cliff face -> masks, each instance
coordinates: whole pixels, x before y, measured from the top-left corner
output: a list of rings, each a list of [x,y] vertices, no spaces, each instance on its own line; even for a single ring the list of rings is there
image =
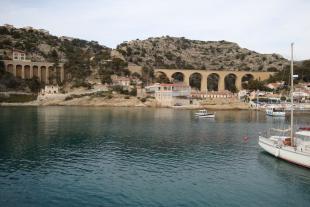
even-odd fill
[[[117,46],[117,51],[122,54],[127,61],[143,66],[162,68],[196,69],[230,70],[266,71],[277,71],[282,70],[283,67],[289,64],[288,60],[277,54],[262,54],[243,48],[242,48],[235,43],[224,41],[205,41],[191,40],[181,37],[181,38],[165,36],[166,37],[154,38],[149,38],[145,40],[136,40],[123,43]]]

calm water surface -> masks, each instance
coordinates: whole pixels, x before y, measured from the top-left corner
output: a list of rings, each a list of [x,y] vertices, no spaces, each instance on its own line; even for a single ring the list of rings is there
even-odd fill
[[[305,169],[274,158],[263,152],[257,145],[257,138],[260,132],[264,132],[270,127],[282,127],[290,120],[269,118],[262,113],[243,111],[217,111],[215,120],[198,120],[193,118],[193,111],[167,109],[60,107],[28,107],[22,108],[6,107],[0,109],[0,206],[153,206],[310,206],[310,170]],[[297,123],[310,124],[310,114],[296,116]],[[248,141],[243,140],[245,136],[249,137]]]

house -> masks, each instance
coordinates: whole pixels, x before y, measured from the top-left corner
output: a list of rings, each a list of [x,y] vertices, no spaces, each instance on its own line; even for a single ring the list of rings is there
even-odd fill
[[[156,86],[151,88],[155,89],[155,98],[156,102],[162,106],[170,106],[179,105],[177,106],[190,104],[190,100],[191,90],[190,86],[185,85],[182,83],[176,83],[172,84],[156,84]]]
[[[304,102],[305,101],[310,100],[310,90],[308,90],[301,88],[296,88],[294,92],[293,91],[293,95],[294,99]]]
[[[12,60],[15,61],[24,61],[28,62],[31,60],[27,60],[26,57],[26,53],[24,51],[16,49],[13,49],[12,54]]]
[[[125,77],[114,75],[111,76],[113,86],[122,86],[126,88],[130,86],[131,81],[129,77]]]
[[[155,92],[159,90],[160,90],[160,85],[162,84],[158,83],[154,83],[156,84],[150,85],[145,87],[145,92],[150,96],[155,96]]]
[[[46,85],[44,89],[41,89],[41,91],[40,95],[44,95],[42,96],[46,95],[55,94],[59,94],[60,90],[59,91],[59,86],[57,85]]]
[[[270,83],[265,86],[270,89],[275,90],[284,86],[284,82],[282,81],[283,82]]]

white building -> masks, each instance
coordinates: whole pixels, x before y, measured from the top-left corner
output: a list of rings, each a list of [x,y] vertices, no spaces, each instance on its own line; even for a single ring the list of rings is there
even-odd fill
[[[131,86],[130,85],[130,83],[131,81],[129,77],[123,77],[115,75],[112,75],[111,77],[113,85],[117,85],[127,87]]]
[[[155,93],[155,99],[159,105],[163,106],[167,106],[182,105],[186,105],[190,103],[191,88],[188,86],[181,83],[176,83],[172,84],[157,84],[155,88],[156,88]]]
[[[155,84],[147,86],[145,88],[146,94],[147,92],[150,96],[151,95],[155,96],[155,92],[159,90],[160,90],[160,85],[162,84],[158,83],[155,83]]]
[[[59,94],[60,90],[59,92],[59,86],[57,85],[46,85],[44,89],[41,89],[41,95],[45,96],[43,95],[55,94]]]
[[[12,60],[15,61],[22,61],[29,62],[31,61],[26,59],[26,54],[25,52],[21,50],[13,49],[12,54]]]

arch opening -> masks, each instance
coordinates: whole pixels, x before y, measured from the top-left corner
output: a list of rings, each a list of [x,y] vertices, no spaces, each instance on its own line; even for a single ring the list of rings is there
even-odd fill
[[[245,74],[241,79],[241,85],[243,89],[247,89],[250,81],[254,80],[254,76],[251,74]]]
[[[170,81],[167,75],[166,74],[166,73],[159,71],[158,70],[155,74],[155,81],[158,83],[170,83]]]
[[[25,77],[24,75],[25,79],[30,79],[31,78],[30,75],[30,66],[29,65],[25,65],[24,68],[24,73]]]
[[[54,83],[55,77],[56,79],[54,72],[54,68],[51,66],[49,66],[48,69],[48,82],[50,83]]]
[[[211,73],[213,74],[208,75],[207,80],[207,90],[210,91],[218,91],[219,87],[218,84],[219,86],[219,80],[220,76],[216,73]]]
[[[56,80],[59,85],[61,82],[61,67],[57,67],[56,70]]]
[[[190,75],[189,79],[189,83],[192,88],[200,91],[201,89],[201,85],[202,75],[199,73],[194,73]]]
[[[12,64],[8,64],[7,67],[7,72],[8,72],[12,74],[13,74],[13,70],[14,66]]]
[[[39,77],[38,66],[33,66],[33,77]]]
[[[225,90],[227,90],[231,92],[236,93],[237,91],[236,83],[237,77],[235,74],[231,73],[227,75],[226,75],[224,80],[225,84]]]
[[[46,68],[47,67],[43,66],[41,68],[41,78],[42,82],[46,83],[47,82],[46,77],[46,72],[47,74]]]
[[[177,73],[172,74],[171,79],[172,77],[172,82],[176,83],[179,82],[184,82],[184,74],[180,72],[175,72]]]
[[[22,78],[22,65],[16,65],[16,77]]]

